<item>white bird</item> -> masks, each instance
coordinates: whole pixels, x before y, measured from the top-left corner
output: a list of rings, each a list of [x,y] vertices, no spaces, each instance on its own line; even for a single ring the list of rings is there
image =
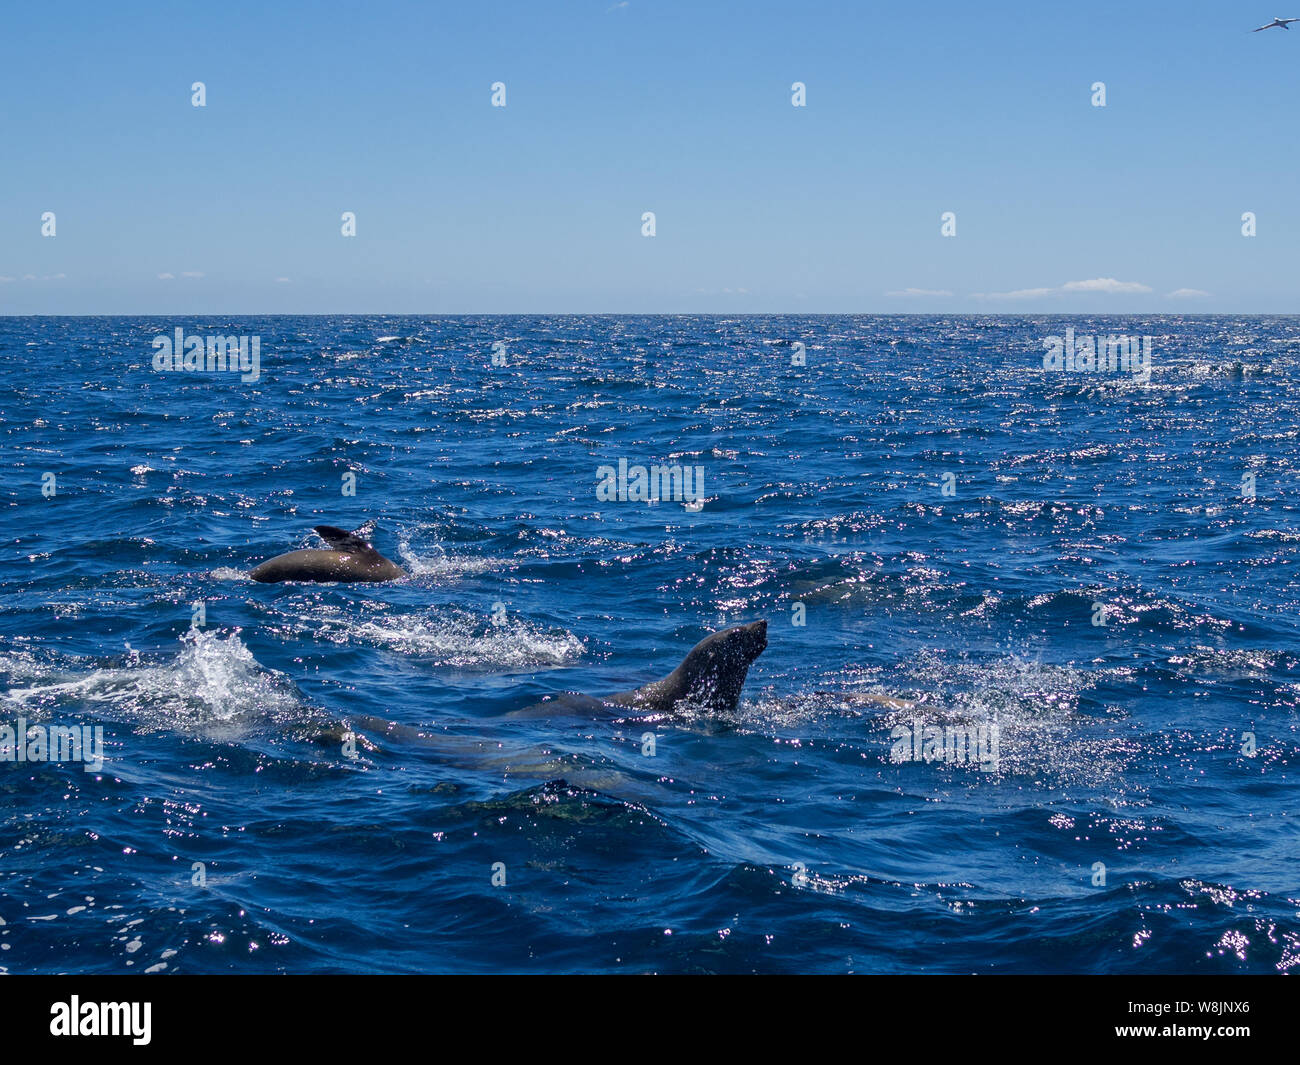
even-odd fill
[[[1300,21],[1300,19],[1294,18],[1290,18],[1284,19],[1275,17],[1273,21],[1252,31],[1257,32],[1271,28],[1276,28],[1289,29],[1288,24],[1294,22]]]

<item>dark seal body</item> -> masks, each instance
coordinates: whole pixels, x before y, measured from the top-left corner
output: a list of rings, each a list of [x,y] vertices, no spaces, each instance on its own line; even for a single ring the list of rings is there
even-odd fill
[[[670,675],[634,690],[596,697],[578,693],[563,693],[515,712],[509,716],[544,717],[575,715],[590,716],[612,706],[626,708],[635,712],[631,717],[656,717],[697,713],[729,714],[736,710],[749,667],[766,648],[766,619],[713,633],[697,643]]]
[[[736,709],[750,665],[766,648],[766,619],[713,633],[698,643],[670,675],[635,690],[602,697],[604,702],[652,712],[671,713],[680,703],[711,712],[730,712]]]
[[[251,571],[251,579],[265,583],[292,581],[315,582],[381,582],[395,580],[405,576],[405,571],[375,550],[371,544],[357,534],[329,526],[319,526],[314,529],[329,545],[329,549],[303,549],[276,556],[261,564]]]

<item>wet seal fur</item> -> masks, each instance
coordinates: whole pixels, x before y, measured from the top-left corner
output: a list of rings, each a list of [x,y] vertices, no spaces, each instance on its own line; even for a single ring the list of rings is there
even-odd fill
[[[314,531],[329,545],[329,550],[303,549],[275,556],[254,568],[249,575],[253,580],[265,583],[275,583],[287,581],[320,582],[381,582],[395,580],[407,575],[404,570],[378,552],[358,531],[350,532],[336,527],[323,525],[314,527]]]
[[[767,648],[765,619],[712,633],[694,646],[671,674],[634,690],[599,696],[570,692],[549,697],[507,716],[514,717],[566,716],[597,714],[612,707],[622,707],[633,711],[626,719],[706,714],[727,715],[735,712],[750,665]]]
[[[750,666],[766,648],[767,621],[765,619],[713,633],[698,643],[671,674],[634,690],[601,697],[603,702],[651,712],[670,713],[681,703],[710,712],[722,713],[735,711]]]

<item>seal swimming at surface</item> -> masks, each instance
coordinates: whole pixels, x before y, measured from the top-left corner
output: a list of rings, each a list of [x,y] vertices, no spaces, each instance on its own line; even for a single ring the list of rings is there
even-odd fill
[[[749,667],[766,648],[766,619],[713,633],[695,645],[671,674],[636,689],[599,697],[570,692],[548,697],[540,702],[505,715],[502,720],[543,717],[554,719],[608,714],[611,705],[641,712],[617,719],[621,722],[637,720],[647,724],[676,712],[685,717],[701,710],[721,714],[736,711]],[[328,746],[350,739],[370,753],[383,749],[355,731],[362,728],[382,739],[392,739],[437,750],[445,763],[478,772],[506,770],[504,775],[547,778],[583,772],[584,780],[593,776],[567,758],[557,757],[550,744],[544,749],[505,747],[505,735],[474,738],[435,728],[424,729],[369,715],[360,715],[321,730],[312,738]],[[608,780],[623,777],[615,771]]]
[[[509,716],[538,716],[598,710],[601,706],[621,706],[653,716],[701,710],[711,713],[730,713],[736,710],[749,667],[766,648],[767,621],[763,619],[712,633],[694,646],[671,674],[636,689],[602,696],[569,693],[546,699]]]
[[[265,583],[292,581],[319,582],[380,582],[398,579],[406,575],[404,570],[383,556],[357,532],[351,532],[335,527],[322,525],[313,528],[329,546],[329,550],[303,549],[279,555],[264,562],[252,570],[250,575],[253,580]]]
[[[766,648],[767,620],[732,627],[712,634],[696,644],[671,674],[634,690],[603,697],[602,701],[641,710],[669,713],[680,703],[714,712],[727,712],[736,710],[749,667]]]

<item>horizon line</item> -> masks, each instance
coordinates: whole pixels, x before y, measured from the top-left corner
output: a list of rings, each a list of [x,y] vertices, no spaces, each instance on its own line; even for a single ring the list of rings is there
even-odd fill
[[[1263,318],[1300,317],[1300,311],[1099,311],[1095,312],[1071,311],[883,311],[856,310],[852,311],[658,311],[651,312],[607,311],[457,311],[451,312],[365,311],[145,312],[101,312],[79,313],[49,312],[0,312],[0,319],[35,318],[123,318],[334,317],[338,316],[428,318],[479,317],[535,317],[539,316],[584,317],[833,317],[860,316],[887,317],[1012,317],[1029,318],[1046,317],[1079,318],[1174,316],[1183,317],[1256,317]]]

